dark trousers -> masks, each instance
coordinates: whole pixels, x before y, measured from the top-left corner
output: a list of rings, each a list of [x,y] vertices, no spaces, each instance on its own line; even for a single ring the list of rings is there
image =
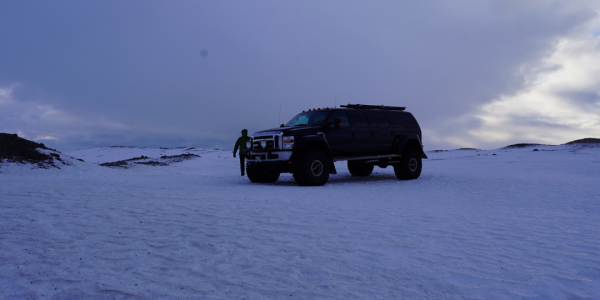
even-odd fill
[[[245,173],[245,154],[240,153],[239,156],[240,162],[241,174],[244,175]]]

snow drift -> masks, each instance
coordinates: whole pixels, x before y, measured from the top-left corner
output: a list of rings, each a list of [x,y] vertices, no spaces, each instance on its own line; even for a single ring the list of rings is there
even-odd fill
[[[197,149],[155,149],[130,147],[81,149],[60,155],[71,164],[60,169],[32,169],[23,164],[2,163],[0,169],[0,298],[13,299],[327,299],[600,299],[600,148],[595,144],[575,144],[556,146],[539,145],[491,150],[460,150],[429,152],[420,179],[399,182],[391,169],[377,169],[367,179],[350,177],[344,163],[335,163],[339,172],[323,187],[298,187],[289,174],[272,184],[253,184],[238,174],[238,162],[229,151]],[[151,160],[182,154],[200,155],[165,166],[137,164],[128,169],[98,165],[144,156]]]

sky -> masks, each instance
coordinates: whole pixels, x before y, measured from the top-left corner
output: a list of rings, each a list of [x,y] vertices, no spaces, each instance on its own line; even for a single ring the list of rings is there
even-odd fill
[[[251,132],[279,126],[303,110],[352,103],[406,106],[421,124],[425,150],[471,147],[490,149],[516,143],[559,144],[584,137],[600,137],[600,1],[585,1],[319,1],[4,1],[0,2],[0,132],[13,133],[63,151],[86,147],[115,146],[232,148],[243,127]]]

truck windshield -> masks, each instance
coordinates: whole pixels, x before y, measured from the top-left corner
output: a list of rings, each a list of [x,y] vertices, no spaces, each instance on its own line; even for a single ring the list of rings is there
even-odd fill
[[[321,111],[314,111],[304,112],[297,115],[288,122],[285,126],[294,126],[317,125],[321,125],[331,111],[323,110]]]

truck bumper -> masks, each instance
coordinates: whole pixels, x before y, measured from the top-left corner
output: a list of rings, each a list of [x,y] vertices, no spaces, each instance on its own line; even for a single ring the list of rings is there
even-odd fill
[[[246,158],[249,163],[277,162],[284,162],[289,161],[292,155],[292,151],[259,151],[261,152],[255,151],[246,151]]]

